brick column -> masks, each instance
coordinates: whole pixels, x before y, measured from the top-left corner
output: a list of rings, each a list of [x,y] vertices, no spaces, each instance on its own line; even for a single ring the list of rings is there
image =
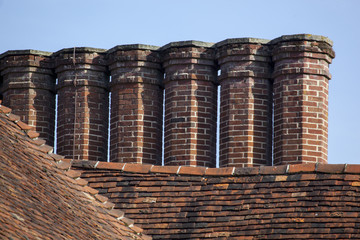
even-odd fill
[[[328,81],[331,77],[328,68],[334,56],[332,48],[332,42],[328,39],[321,36],[307,35],[292,35],[281,37],[272,41],[274,45],[273,53],[274,71],[274,165],[313,162],[327,163],[328,112]]]
[[[217,80],[217,74],[214,59],[214,50],[212,44],[193,41],[185,42],[174,42],[167,45],[162,48],[164,61],[165,77],[165,142],[164,159],[165,165],[202,166],[215,167],[216,155],[216,134]]]
[[[61,50],[54,54],[55,58],[56,71],[58,79],[58,117],[57,140],[57,153],[70,158],[84,160],[107,161],[108,114],[108,76],[104,59],[104,54],[105,50],[90,48],[76,48],[75,57],[75,66],[73,62],[73,48]],[[75,145],[75,151],[73,157],[73,147]],[[75,93],[77,93],[77,99],[75,100]],[[76,101],[76,113],[75,112],[75,103]],[[74,142],[74,132],[75,133],[75,144]]]
[[[157,50],[159,47],[144,45],[125,45],[118,46],[108,51],[108,63],[111,74],[111,99],[110,148],[110,161],[115,162],[161,164],[162,158],[162,115],[163,95],[162,82],[163,74],[161,70],[160,56]]]
[[[220,120],[220,167],[232,166],[239,167],[249,167],[263,165],[271,165],[272,155],[272,91],[271,68],[271,59],[267,44],[268,40],[256,39],[243,38],[239,39],[229,39],[217,44],[217,59],[220,66],[221,73],[219,80],[221,87]]]
[[[0,56],[0,68],[2,79],[2,87],[1,91],[3,96],[3,105],[12,108],[13,112],[21,117],[21,120],[33,127],[40,133],[40,137],[46,140],[48,145],[53,145],[54,141],[55,105],[55,75],[52,69],[52,63],[50,57],[51,53],[32,50],[20,50],[18,51],[8,51]]]

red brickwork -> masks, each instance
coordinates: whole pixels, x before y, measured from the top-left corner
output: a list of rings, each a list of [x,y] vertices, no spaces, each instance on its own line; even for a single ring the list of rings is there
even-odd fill
[[[151,235],[155,239],[227,239],[359,239],[360,195],[360,165],[340,164],[308,164],[286,165],[273,167],[269,166],[246,168],[217,168],[161,166],[149,166],[134,164],[112,165],[115,163],[76,162],[72,165],[75,169],[79,169],[82,173],[81,177],[87,180],[91,186],[109,198],[115,205],[115,209],[122,209],[136,224],[144,229],[144,233]]]
[[[70,158],[85,160],[92,160],[107,161],[108,105],[108,76],[104,59],[104,50],[88,48],[77,48],[75,54],[75,66],[73,60],[73,49],[65,49],[61,50],[55,54],[55,59],[56,71],[58,79],[58,117],[57,140],[57,153]],[[73,156],[74,138],[75,132],[75,150]],[[75,102],[76,104],[76,115],[75,112]],[[77,99],[75,101],[75,95],[77,95]]]
[[[0,68],[2,79],[2,85],[1,90],[3,97],[3,104],[13,109],[13,113],[19,115],[22,121],[34,127],[43,139],[44,138],[49,145],[54,145],[55,107],[55,75],[52,68],[52,63],[50,60],[51,53],[31,50],[21,50],[19,51],[9,51],[3,54],[0,58]]]
[[[273,75],[274,81],[274,165],[292,163],[316,162],[327,163],[327,158],[328,116],[328,80],[332,77],[329,73],[328,67],[334,55],[332,48],[332,43],[328,39],[309,35],[294,35],[282,37],[273,41],[274,47],[273,51],[274,71]]]
[[[220,167],[232,166],[243,167],[247,167],[263,165],[271,165],[272,159],[272,89],[271,70],[271,59],[266,40],[254,39],[229,39],[217,44],[217,59],[220,66],[221,73],[219,80],[221,87],[220,116],[220,150],[219,163]]]
[[[210,44],[188,41],[190,42],[181,42],[171,43],[163,48],[163,64],[165,71],[165,138],[164,161],[165,165],[207,166],[214,167],[216,158],[216,111],[217,103],[216,68],[214,60],[214,49],[208,47]]]
[[[162,121],[163,99],[163,92],[161,84],[163,75],[161,69],[160,57],[156,47],[144,45],[123,45],[109,50],[108,59],[109,68],[112,76],[111,81],[111,93],[110,154],[110,161],[117,162],[161,164],[162,158]]]
[[[161,48],[147,45],[124,45],[115,47],[107,51],[87,48],[77,48],[75,66],[73,62],[73,49],[66,49],[53,54],[30,50],[22,51],[10,51],[0,55],[1,89],[4,104],[13,108],[16,113],[22,115],[22,120],[37,128],[41,135],[51,144],[53,140],[54,110],[54,70],[58,78],[59,107],[58,112],[58,152],[72,159],[74,145],[78,159],[106,160],[108,120],[108,73],[112,74],[111,89],[112,95],[110,135],[110,160],[114,162],[160,164],[162,160],[162,145],[164,144],[164,165],[200,166],[215,167],[216,155],[217,85],[221,83],[219,166],[224,167],[229,166],[244,167],[312,162],[327,163],[328,95],[329,65],[334,55],[331,41],[325,37],[307,34],[283,36],[272,41],[250,38],[228,39],[216,44],[193,41],[173,42]],[[165,103],[165,116],[163,116],[163,99]],[[162,117],[166,131],[162,132]],[[77,102],[77,113],[75,119],[75,102]],[[74,144],[74,121],[76,131]],[[220,69],[219,81],[216,73]],[[162,144],[162,133],[166,138]],[[74,98],[76,91],[79,98]]]

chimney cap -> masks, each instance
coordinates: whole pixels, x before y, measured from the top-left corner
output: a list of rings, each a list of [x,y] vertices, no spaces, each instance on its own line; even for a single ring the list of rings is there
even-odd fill
[[[304,41],[302,40],[315,41],[324,42],[330,45],[331,46],[333,46],[333,41],[331,40],[327,37],[319,35],[305,34],[295,34],[293,35],[284,35],[280,37],[274,39],[269,42],[271,44],[276,44],[280,42],[293,41]]]
[[[217,43],[214,45],[216,48],[229,44],[239,44],[244,43],[244,44],[248,43],[259,44],[267,44],[271,41],[270,40],[257,38],[252,38],[246,37],[248,38],[232,38],[226,39]]]
[[[151,45],[141,44],[126,44],[124,45],[118,45],[112,48],[107,51],[107,54],[110,54],[119,50],[121,51],[122,50],[151,50],[156,51],[160,49],[160,47]]]
[[[0,59],[1,59],[8,56],[21,55],[31,55],[46,56],[50,56],[54,53],[50,52],[42,51],[30,49],[25,49],[27,50],[9,50],[1,54],[0,55]]]

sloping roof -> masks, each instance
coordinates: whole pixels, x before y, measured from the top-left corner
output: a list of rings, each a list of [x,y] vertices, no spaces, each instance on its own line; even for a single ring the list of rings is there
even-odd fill
[[[81,176],[89,181],[89,186],[94,187],[116,204],[114,208],[120,208],[140,226],[144,229],[144,233],[152,235],[153,239],[343,239],[360,239],[360,165],[332,164],[316,164],[286,165],[274,167],[236,168],[223,168],[219,169],[196,167],[159,166],[132,164],[80,161],[75,161],[72,166],[82,172]]]
[[[11,110],[0,105],[0,239],[151,239],[150,237],[141,234],[142,229],[133,225],[133,221],[125,217],[122,211],[113,209],[113,205],[107,198],[102,196],[94,189],[87,186],[87,182],[79,177],[78,173],[72,170],[67,171],[70,166],[70,162],[58,155],[50,154],[52,148],[43,144],[46,142],[37,138],[38,134],[27,125],[20,121],[18,116],[11,114]]]

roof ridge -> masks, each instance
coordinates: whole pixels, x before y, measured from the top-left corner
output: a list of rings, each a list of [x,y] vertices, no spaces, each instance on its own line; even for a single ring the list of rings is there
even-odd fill
[[[81,191],[90,199],[97,202],[94,207],[99,206],[118,221],[132,230],[134,235],[140,236],[145,240],[152,239],[150,236],[142,234],[143,229],[134,225],[134,221],[125,217],[124,218],[124,213],[120,210],[114,209],[115,204],[108,201],[108,198],[100,194],[98,190],[88,186],[88,181],[87,181],[80,177],[81,173],[70,169],[72,160],[71,159],[67,159],[63,156],[53,153],[53,147],[47,145],[44,139],[39,138],[39,133],[35,131],[33,127],[21,121],[19,116],[11,113],[12,109],[2,105],[2,101],[0,99],[0,114],[4,115],[9,121],[14,122],[19,129],[24,132],[26,136],[30,139],[30,144],[33,144],[33,148],[46,154],[53,160],[57,169],[62,170],[71,182],[79,186]]]
[[[234,167],[212,168],[185,166],[163,166],[146,164],[134,163],[104,162],[96,161],[74,160],[71,166],[75,168],[115,170],[132,173],[140,173],[145,174],[149,173],[162,174],[185,175],[210,176],[235,176],[246,175],[244,176],[253,175],[284,175],[302,173],[333,173],[337,174],[346,173],[360,173],[360,164],[337,164],[315,163],[310,163],[287,165],[271,166],[249,167],[242,168]]]

